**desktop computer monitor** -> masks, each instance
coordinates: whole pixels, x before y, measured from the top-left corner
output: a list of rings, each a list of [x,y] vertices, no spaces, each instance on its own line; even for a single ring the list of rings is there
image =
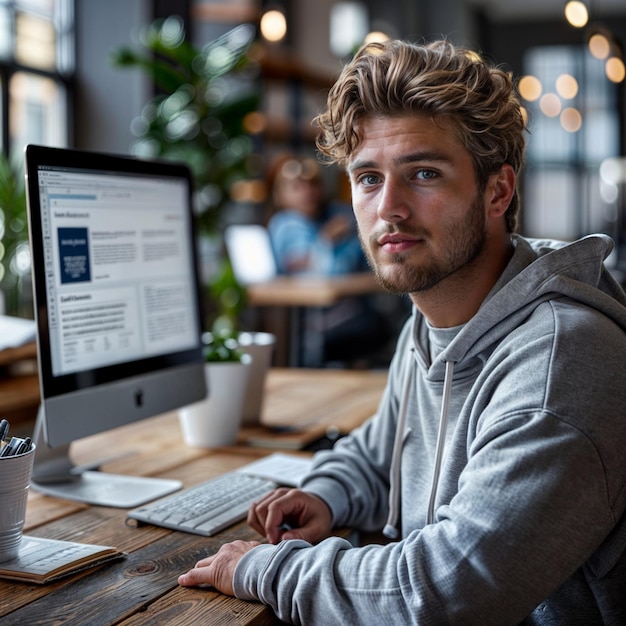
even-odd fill
[[[74,466],[69,447],[78,439],[179,408],[206,397],[202,344],[201,306],[192,205],[192,182],[186,165],[30,145],[26,149],[27,200],[32,259],[41,402],[33,437],[36,444],[32,487],[47,494],[102,505],[132,507],[183,487],[179,481],[117,475]]]

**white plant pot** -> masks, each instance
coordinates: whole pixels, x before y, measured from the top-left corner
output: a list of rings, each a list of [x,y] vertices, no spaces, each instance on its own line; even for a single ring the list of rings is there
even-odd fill
[[[236,444],[238,431],[241,425],[243,410],[252,358],[245,354],[242,362],[211,362],[205,364],[205,374],[208,390],[207,399],[180,409],[179,415],[183,437],[186,444],[192,447],[209,448]]]

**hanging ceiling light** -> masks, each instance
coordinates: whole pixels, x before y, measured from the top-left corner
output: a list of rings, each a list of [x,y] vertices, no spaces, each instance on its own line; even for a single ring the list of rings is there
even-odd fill
[[[612,56],[607,59],[605,66],[605,73],[609,80],[615,83],[621,83],[626,77],[626,67],[623,60],[618,56]]]
[[[542,113],[548,117],[556,117],[561,113],[562,109],[562,104],[560,98],[556,94],[552,93],[547,93],[540,97],[539,103],[539,107]]]
[[[570,107],[563,109],[560,115],[560,122],[563,129],[568,132],[574,133],[580,130],[582,126],[582,114],[575,108]]]
[[[265,40],[274,43],[282,41],[286,35],[287,29],[287,22],[284,14],[281,10],[272,9],[263,14],[260,21],[260,30],[261,34]]]
[[[336,56],[342,58],[354,53],[355,49],[362,44],[369,29],[369,16],[367,7],[365,3],[356,1],[343,1],[334,3],[330,10],[330,50]]]
[[[579,89],[578,81],[572,75],[566,74],[560,74],[556,80],[556,90],[560,97],[567,100],[571,100],[575,98]]]
[[[595,32],[589,37],[588,46],[589,51],[593,57],[600,60],[605,59],[609,56],[611,46],[609,38],[603,32]]]
[[[519,81],[518,86],[518,90],[522,98],[528,101],[535,101],[539,99],[542,94],[543,88],[541,82],[537,77],[530,75],[525,75]]]
[[[569,24],[577,28],[581,28],[585,26],[589,19],[589,13],[586,4],[581,0],[568,0],[565,6],[565,16]]]

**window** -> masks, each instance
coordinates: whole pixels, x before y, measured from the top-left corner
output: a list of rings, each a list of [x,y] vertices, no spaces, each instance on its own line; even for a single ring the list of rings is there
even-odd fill
[[[69,104],[74,67],[74,45],[73,0],[0,0],[0,153],[11,157],[12,167],[2,166],[0,187],[0,313],[32,317],[32,303],[30,289],[30,253],[23,195],[19,194],[13,183],[21,178],[22,153],[26,144],[33,143],[65,148],[70,142]]]
[[[618,112],[617,87],[606,78],[603,63],[591,56],[585,46],[542,46],[529,49],[524,57],[524,73],[539,81],[533,95],[524,103],[528,110],[530,135],[528,142],[526,173],[524,179],[524,233],[530,236],[557,238],[567,240],[592,232],[615,232],[614,211],[602,197],[599,173],[600,166],[605,159],[619,155],[620,122]],[[520,82],[520,92],[524,98],[524,91]]]
[[[3,151],[8,154],[21,153],[26,143],[37,143],[54,146],[68,146],[71,129],[68,120],[68,104],[74,66],[73,51],[73,0],[0,0],[0,77],[2,128],[0,143]]]

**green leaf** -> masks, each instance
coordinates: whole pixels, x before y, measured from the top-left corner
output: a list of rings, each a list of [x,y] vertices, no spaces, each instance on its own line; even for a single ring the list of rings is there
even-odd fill
[[[19,298],[19,277],[11,271],[11,262],[18,248],[28,242],[28,236],[24,177],[21,166],[7,158],[4,154],[0,154],[0,285],[5,295],[7,313],[15,315],[19,312],[20,305]]]

